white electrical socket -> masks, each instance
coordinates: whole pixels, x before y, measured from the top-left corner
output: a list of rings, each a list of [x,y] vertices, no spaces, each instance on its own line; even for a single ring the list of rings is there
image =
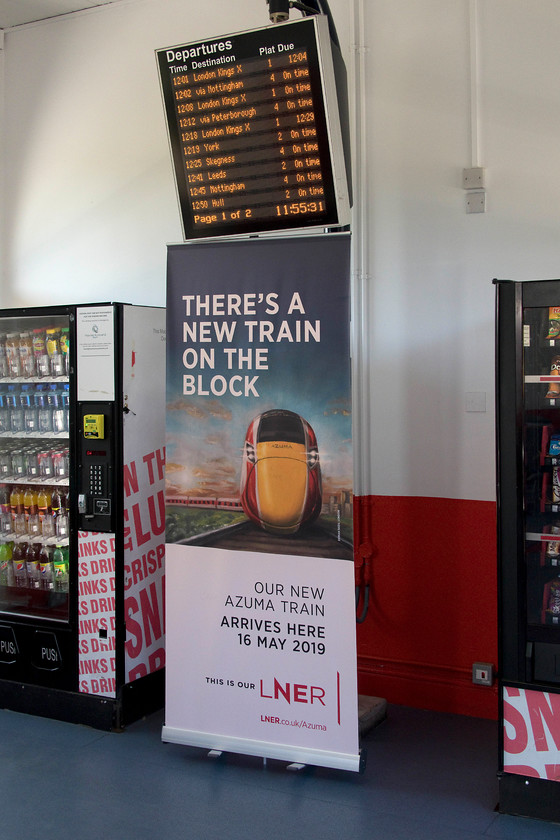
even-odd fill
[[[485,205],[485,193],[484,189],[479,191],[468,191],[466,195],[466,214],[475,213],[485,213],[486,208]]]
[[[493,665],[490,663],[474,663],[472,667],[472,682],[477,685],[492,686],[493,682]]]
[[[463,189],[483,189],[485,186],[485,169],[482,167],[463,168]]]

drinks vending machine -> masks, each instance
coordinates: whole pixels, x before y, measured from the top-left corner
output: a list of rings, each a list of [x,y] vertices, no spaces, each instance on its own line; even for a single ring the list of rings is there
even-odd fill
[[[0,707],[87,724],[103,729],[116,729],[163,705],[164,632],[163,601],[165,536],[164,451],[165,425],[165,309],[116,303],[0,310]]]
[[[497,281],[497,359],[496,376],[498,495],[500,707],[499,808],[502,812],[560,822],[560,280],[519,282]]]

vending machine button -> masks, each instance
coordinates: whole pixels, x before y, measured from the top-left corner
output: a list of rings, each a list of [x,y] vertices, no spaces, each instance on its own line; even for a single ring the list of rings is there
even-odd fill
[[[0,625],[0,663],[9,664],[13,664],[17,662],[20,656],[19,650],[13,628],[4,625]]]
[[[32,663],[35,668],[42,670],[49,670],[53,671],[61,668],[63,663],[56,635],[52,632],[44,631],[36,631],[32,643]]]

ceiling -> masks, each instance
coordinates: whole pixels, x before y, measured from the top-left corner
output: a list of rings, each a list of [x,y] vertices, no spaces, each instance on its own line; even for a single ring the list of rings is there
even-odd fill
[[[114,2],[119,2],[119,0],[0,0],[0,29],[5,29],[28,23],[99,6]]]

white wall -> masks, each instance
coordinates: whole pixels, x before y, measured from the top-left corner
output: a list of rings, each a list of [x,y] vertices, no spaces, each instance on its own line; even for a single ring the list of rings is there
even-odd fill
[[[3,187],[4,177],[4,135],[5,131],[4,106],[4,34],[2,30],[0,33],[0,301],[6,300],[5,287],[6,273],[4,270],[4,264],[5,248],[3,247],[4,239],[3,233],[6,213],[4,209],[3,200],[4,191]]]
[[[522,0],[478,0],[480,107],[480,164],[487,168],[487,213],[466,215],[461,169],[472,165],[469,13],[472,7],[468,0],[377,0],[368,5],[369,69],[371,80],[368,105],[371,159],[369,189],[371,199],[370,244],[372,354],[371,490],[379,494],[436,496],[489,500],[494,498],[493,333],[494,303],[493,278],[530,279],[560,276],[560,158],[557,151],[560,138],[560,54],[556,46],[560,24],[560,6],[552,0],[529,4]],[[465,412],[465,393],[486,392],[488,411],[484,413]]]
[[[493,335],[494,297],[492,278],[532,279],[560,275],[560,87],[560,56],[556,37],[560,29],[560,6],[556,0],[477,0],[364,0],[367,86],[367,169],[356,176],[366,178],[368,247],[366,317],[370,350],[363,379],[355,385],[369,396],[358,430],[358,450],[369,454],[358,492],[490,500],[494,498]],[[4,189],[3,219],[4,307],[104,299],[164,305],[166,243],[180,240],[181,234],[154,55],[156,48],[264,25],[268,22],[265,0],[205,0],[125,0],[112,6],[8,31],[5,38]],[[487,213],[466,215],[461,169],[472,165],[470,13],[478,7],[480,164],[487,169]],[[351,13],[360,0],[329,0],[350,71],[355,58]],[[487,412],[465,412],[466,392],[486,393]]]
[[[5,41],[6,69],[5,256],[9,290],[5,305],[117,299],[138,303],[164,305],[166,243],[182,240],[154,49],[269,23],[267,9],[261,0],[227,3],[216,0],[199,4],[188,0],[126,0],[120,3],[7,31]]]

